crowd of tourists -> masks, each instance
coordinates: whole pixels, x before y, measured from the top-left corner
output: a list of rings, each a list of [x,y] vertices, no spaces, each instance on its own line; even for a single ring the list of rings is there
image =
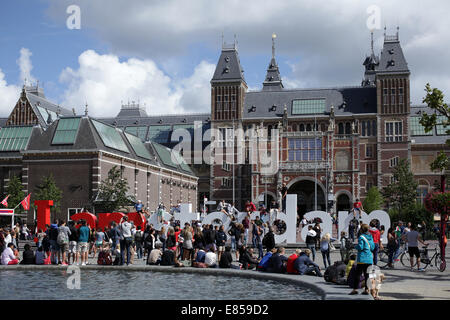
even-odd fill
[[[253,270],[264,272],[309,275],[332,278],[334,282],[347,284],[353,288],[351,294],[357,294],[358,288],[364,287],[363,295],[369,293],[367,284],[369,266],[377,265],[378,251],[384,249],[381,239],[385,231],[378,220],[372,220],[369,226],[358,219],[362,205],[356,205],[353,211],[354,217],[348,228],[348,233],[343,231],[340,236],[340,261],[332,262],[329,254],[335,249],[333,243],[338,241],[328,233],[324,234],[321,225],[321,220],[308,221],[304,218],[299,221],[302,227],[308,226],[305,249],[298,249],[292,254],[287,256],[283,247],[275,248],[275,232],[283,232],[283,225],[278,218],[279,206],[274,200],[267,209],[262,204],[257,210],[261,213],[253,219],[251,213],[258,208],[249,200],[245,206],[246,217],[240,223],[237,218],[239,212],[233,204],[228,204],[221,200],[216,210],[226,213],[231,219],[230,227],[226,231],[224,225],[201,224],[198,220],[181,226],[173,217],[166,222],[160,213],[166,210],[160,205],[155,213],[163,224],[158,230],[148,221],[144,227],[136,226],[125,214],[119,223],[113,222],[103,230],[90,228],[85,220],[73,221],[56,220],[44,230],[39,230],[33,235],[26,225],[17,224],[14,228],[0,228],[0,241],[1,263],[5,265],[20,264],[39,264],[86,265],[93,261],[103,265],[132,265],[141,260],[150,265],[174,266],[179,267],[190,266],[200,268],[227,268]],[[419,242],[424,243],[421,235],[411,223],[405,225],[400,221],[395,227],[391,227],[387,232],[389,259],[388,267],[392,268],[399,254],[400,247],[406,245],[411,259],[411,270],[413,270],[413,259],[415,255],[418,271],[424,271],[420,267]],[[34,238],[38,250],[34,251],[30,245],[26,244],[20,261],[18,248],[20,240],[29,240]],[[324,268],[323,271],[316,262],[316,255],[319,250],[322,256]],[[138,202],[135,207],[138,212],[143,212],[142,204]],[[170,210],[171,214],[180,209],[176,206]]]

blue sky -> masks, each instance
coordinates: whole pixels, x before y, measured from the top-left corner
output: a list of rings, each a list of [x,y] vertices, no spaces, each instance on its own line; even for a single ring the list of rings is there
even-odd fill
[[[331,1],[288,0],[274,1],[249,0],[244,2],[235,0],[224,2],[212,0],[130,0],[5,0],[0,2],[0,92],[5,98],[0,104],[0,116],[7,114],[22,84],[20,67],[25,68],[32,78],[39,80],[48,98],[69,108],[75,107],[79,112],[86,101],[90,104],[95,115],[113,116],[119,110],[121,101],[138,100],[145,102],[149,113],[207,112],[209,108],[209,81],[220,53],[222,32],[226,42],[232,42],[236,33],[241,61],[249,89],[260,89],[271,54],[271,34],[276,32],[276,55],[285,88],[302,88],[359,85],[363,75],[362,61],[369,52],[370,33],[366,25],[368,17],[367,8],[374,4],[381,9],[381,26],[387,25],[389,34],[393,34],[399,24],[401,43],[411,71],[411,97],[414,104],[421,103],[425,82],[450,92],[450,76],[442,65],[449,65],[450,22],[445,16],[450,7],[447,1],[435,1],[432,8],[419,0],[403,1],[376,0],[370,1],[339,0]],[[66,27],[67,7],[72,4],[79,5],[81,12],[81,30],[70,30]],[[383,40],[383,29],[375,30],[375,52],[379,55]],[[32,56],[22,57],[27,64],[18,64],[22,47]]]

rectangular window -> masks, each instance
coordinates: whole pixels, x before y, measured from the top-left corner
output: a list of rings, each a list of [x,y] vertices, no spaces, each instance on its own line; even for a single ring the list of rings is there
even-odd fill
[[[390,121],[385,123],[385,141],[388,142],[401,142],[403,133],[402,128],[402,122],[400,121]]]
[[[224,187],[228,188],[232,187],[232,179],[230,178],[224,178],[226,177],[222,178],[221,182],[221,186]]]
[[[390,167],[396,167],[398,165],[399,161],[399,157],[394,157],[390,159]]]
[[[383,103],[384,105],[388,105],[388,90],[389,89],[385,88],[383,90]]]
[[[55,132],[52,142],[52,144],[74,144],[77,134],[81,119],[82,118],[62,118],[58,120],[58,125]]]
[[[420,136],[424,135],[425,136],[429,135],[433,135],[433,132],[431,131],[427,133],[426,133],[424,128],[420,123],[420,117],[412,117],[410,118],[411,134],[413,136]]]
[[[368,175],[372,175],[373,173],[373,164],[366,164],[366,174]]]
[[[436,134],[439,135],[446,135],[446,131],[449,129],[447,125],[447,127],[444,127],[443,123],[444,123],[446,119],[445,116],[441,115],[440,115],[438,116],[437,117]]]
[[[317,114],[324,113],[326,108],[326,100],[324,99],[303,99],[301,100],[293,100],[292,103],[292,113],[293,115],[304,114]]]
[[[373,146],[371,145],[366,145],[366,158],[372,158],[373,156]]]
[[[292,138],[288,140],[288,161],[307,161],[322,160],[322,142],[320,138],[316,139],[296,139]]]
[[[367,179],[366,186],[366,191],[370,190],[373,186],[373,182],[370,178],[368,181]]]

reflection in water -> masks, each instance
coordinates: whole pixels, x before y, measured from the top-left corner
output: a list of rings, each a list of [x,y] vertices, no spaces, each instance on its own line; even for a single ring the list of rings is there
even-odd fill
[[[216,300],[259,300],[315,300],[323,298],[310,289],[271,280],[260,280],[248,278],[181,273],[122,271],[124,270],[81,270],[81,290],[67,288],[67,280],[70,275],[64,270],[26,271],[13,270],[0,272],[0,299],[68,299],[142,299],[197,300],[201,299]]]

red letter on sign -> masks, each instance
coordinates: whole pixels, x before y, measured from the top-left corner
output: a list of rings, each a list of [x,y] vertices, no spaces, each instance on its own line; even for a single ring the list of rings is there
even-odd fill
[[[105,227],[108,227],[111,222],[114,221],[117,223],[119,223],[124,214],[118,212],[115,212],[111,213],[100,213],[98,214],[99,218],[98,228],[104,230]]]
[[[45,231],[46,229],[46,225],[50,225],[51,224],[50,217],[50,207],[53,206],[53,200],[37,200],[33,203],[37,206],[37,224],[38,230],[41,229]]]
[[[86,220],[86,222],[91,228],[92,229],[96,229],[97,225],[97,220],[96,216],[90,213],[86,212],[79,212],[81,213],[77,213],[71,216],[71,220],[73,221]]]

